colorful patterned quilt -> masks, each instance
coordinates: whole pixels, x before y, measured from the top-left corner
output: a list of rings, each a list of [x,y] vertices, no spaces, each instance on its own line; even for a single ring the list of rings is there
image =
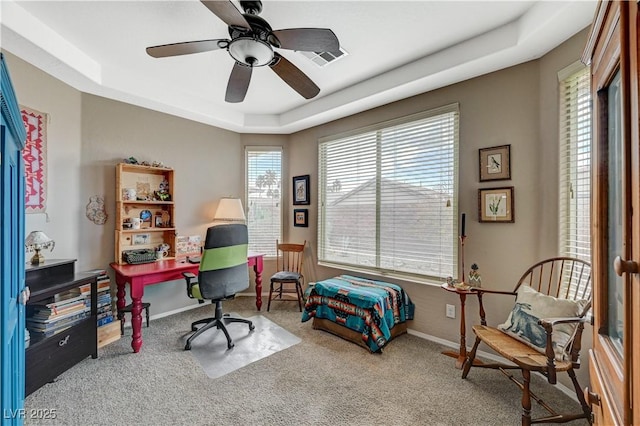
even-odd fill
[[[346,275],[342,275],[337,277],[318,282],[314,286],[308,296],[302,316],[302,323],[314,317],[330,320],[362,334],[362,340],[372,352],[379,352],[391,339],[391,329],[397,324],[413,319],[414,311],[414,306],[409,297],[400,286],[386,282],[370,280]]]

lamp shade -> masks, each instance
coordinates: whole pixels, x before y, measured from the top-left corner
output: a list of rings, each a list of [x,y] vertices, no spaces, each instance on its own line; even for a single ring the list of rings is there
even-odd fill
[[[46,248],[45,246],[51,245],[54,241],[46,235],[43,231],[32,231],[27,237],[25,242],[25,246],[30,247],[41,249],[42,248]]]
[[[237,198],[222,198],[219,202],[214,218],[214,220],[223,221],[243,221],[246,219],[245,216],[244,211],[241,200]]]
[[[30,252],[34,251],[35,253],[31,260],[31,264],[37,265],[45,261],[44,257],[40,251],[44,249],[50,249],[52,252],[55,246],[55,242],[50,238],[42,231],[32,231],[27,237],[25,241],[25,245],[26,249]]]

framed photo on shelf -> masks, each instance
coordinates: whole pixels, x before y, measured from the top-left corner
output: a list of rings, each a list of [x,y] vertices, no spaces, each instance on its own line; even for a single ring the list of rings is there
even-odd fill
[[[505,187],[501,188],[495,188],[479,189],[478,194],[479,222],[492,223],[512,223],[515,221],[514,210],[514,187]]]
[[[134,234],[132,237],[132,244],[135,245],[145,245],[150,243],[150,234],[146,233],[142,233],[140,234]]]
[[[299,227],[308,227],[308,209],[294,209],[294,226]]]
[[[301,176],[297,176],[293,177],[293,205],[310,205],[310,189],[309,185],[310,177],[309,175],[305,175]]]
[[[480,182],[498,180],[507,180],[511,179],[510,154],[510,145],[499,146],[479,149],[479,178]]]

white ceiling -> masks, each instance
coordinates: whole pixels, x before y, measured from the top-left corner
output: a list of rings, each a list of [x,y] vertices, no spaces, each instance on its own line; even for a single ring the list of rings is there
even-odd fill
[[[79,90],[243,133],[290,133],[539,57],[587,26],[592,21],[596,1],[325,1],[264,1],[261,16],[275,29],[317,27],[332,29],[349,55],[321,69],[299,52],[281,49],[277,51],[308,75],[322,89],[316,98],[306,101],[267,67],[255,68],[245,101],[236,105],[224,102],[228,78],[234,62],[225,50],[158,59],[148,56],[144,49],[149,46],[202,39],[229,38],[227,26],[197,0],[167,1],[22,1],[0,0],[1,47]]]

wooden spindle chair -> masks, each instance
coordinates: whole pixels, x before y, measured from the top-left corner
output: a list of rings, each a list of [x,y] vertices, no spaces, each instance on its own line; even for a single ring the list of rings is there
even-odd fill
[[[277,272],[270,278],[270,287],[267,311],[270,311],[271,300],[284,301],[298,301],[299,309],[302,313],[303,297],[303,287],[304,279],[303,270],[304,252],[306,240],[301,244],[285,243],[280,243],[276,240],[277,252],[276,262],[277,266]],[[295,291],[296,298],[289,297]]]
[[[529,425],[533,423],[562,423],[581,418],[591,419],[591,412],[578,381],[574,370],[580,367],[579,354],[581,347],[581,338],[585,322],[589,320],[587,314],[591,307],[592,290],[591,279],[591,268],[588,262],[569,257],[555,257],[537,263],[529,268],[522,276],[512,292],[491,290],[478,287],[481,324],[472,327],[476,337],[475,342],[463,366],[462,379],[466,378],[472,367],[499,369],[522,390],[522,425]],[[482,296],[486,294],[494,294],[518,296],[518,290],[524,285],[528,285],[539,293],[559,299],[576,301],[576,316],[557,318],[532,318],[545,330],[540,336],[545,343],[543,348],[536,349],[500,329],[487,326]],[[539,372],[547,378],[548,383],[553,384],[557,383],[557,372],[568,372],[583,412],[572,414],[559,414],[530,390],[530,380],[531,372]],[[565,324],[575,324],[575,331],[566,346],[566,355],[560,361],[554,347],[553,329]],[[478,346],[482,341],[501,356],[512,363],[474,363]],[[548,417],[531,419],[531,398],[550,413]],[[506,370],[520,369],[524,380],[520,381]],[[541,297],[543,303],[553,304],[552,299]],[[515,308],[509,320],[519,313]],[[511,324],[516,324],[513,318]]]

